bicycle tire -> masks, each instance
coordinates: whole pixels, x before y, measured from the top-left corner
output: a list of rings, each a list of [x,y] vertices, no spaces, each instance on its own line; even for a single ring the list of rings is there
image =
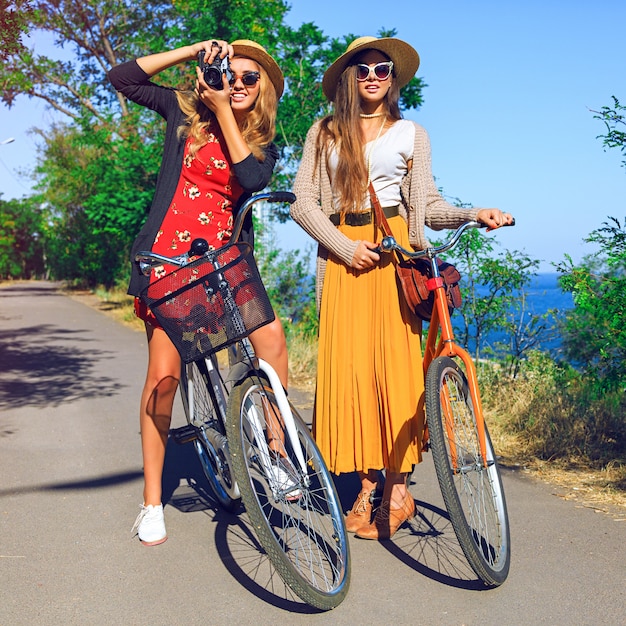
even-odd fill
[[[268,433],[271,420],[275,422],[281,420],[271,387],[265,377],[254,374],[246,378],[231,391],[228,407],[227,428],[233,468],[238,479],[244,505],[259,540],[276,570],[293,592],[308,604],[322,610],[329,610],[339,605],[347,594],[350,580],[348,539],[343,515],[334,483],[308,428],[296,411],[291,407],[300,446],[303,452],[307,471],[306,476],[294,468],[300,468],[288,438],[278,433]],[[281,454],[269,453],[267,442],[280,440]],[[283,476],[275,474],[274,464],[279,456]]]
[[[222,508],[230,512],[237,512],[242,504],[238,486],[233,476],[224,420],[219,409],[216,393],[225,394],[224,390],[213,390],[205,361],[202,360],[183,365],[181,375],[181,393],[187,422],[195,428],[196,437],[192,442],[205,476],[213,493]],[[214,359],[214,366],[217,372],[217,364]],[[225,395],[222,401],[226,405]]]
[[[486,585],[494,587],[502,584],[507,578],[510,566],[510,534],[505,496],[498,466],[489,434],[485,424],[487,456],[486,468],[480,453],[476,419],[465,374],[454,360],[448,357],[437,357],[429,367],[426,379],[426,414],[432,454],[438,480],[447,511],[461,548],[473,570]]]

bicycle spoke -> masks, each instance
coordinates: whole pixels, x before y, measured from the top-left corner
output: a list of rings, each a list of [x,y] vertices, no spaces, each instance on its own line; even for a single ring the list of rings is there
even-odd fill
[[[498,585],[504,581],[508,573],[510,558],[508,519],[501,481],[490,439],[486,431],[487,459],[483,459],[480,450],[478,427],[466,377],[453,360],[446,357],[440,357],[434,361],[428,371],[426,387],[426,405],[433,457],[444,500],[460,544],[472,568],[487,584]]]
[[[229,407],[228,429],[230,442],[238,441],[237,454],[233,443],[233,463],[242,474],[240,485],[244,504],[261,542],[282,578],[303,599],[312,605],[324,609],[332,608],[341,602],[347,592],[349,581],[349,559],[347,539],[343,516],[332,480],[306,426],[298,417],[294,416],[298,449],[304,457],[304,470],[300,464],[292,442],[286,432],[285,418],[280,412],[271,390],[263,380],[253,377],[246,380],[231,397],[237,399]]]

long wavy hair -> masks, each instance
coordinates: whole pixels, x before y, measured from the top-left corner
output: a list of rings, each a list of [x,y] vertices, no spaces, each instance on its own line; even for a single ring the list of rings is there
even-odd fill
[[[260,161],[264,161],[264,150],[274,139],[276,132],[275,124],[278,104],[276,93],[267,73],[263,67],[255,61],[260,73],[260,85],[258,97],[253,107],[239,123],[241,133],[256,159]],[[179,137],[192,137],[192,142],[190,148],[191,155],[195,155],[199,149],[208,142],[208,133],[217,131],[217,121],[212,111],[204,105],[195,91],[177,91],[176,95],[181,109],[185,116],[185,121],[178,129]]]
[[[322,119],[316,147],[316,170],[321,156],[325,151],[327,158],[329,152],[334,146],[338,154],[338,165],[333,183],[340,195],[340,211],[347,212],[359,210],[367,193],[368,175],[364,152],[364,144],[360,121],[361,101],[358,90],[356,65],[364,52],[353,58],[352,62],[341,74],[337,88],[334,103],[334,113]],[[390,124],[402,118],[399,106],[399,97],[400,91],[397,83],[394,79],[384,99],[387,124]]]

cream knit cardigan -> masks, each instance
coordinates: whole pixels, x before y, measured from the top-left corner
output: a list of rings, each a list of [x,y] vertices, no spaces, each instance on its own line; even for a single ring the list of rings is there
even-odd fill
[[[329,251],[349,266],[359,242],[352,240],[338,230],[327,217],[336,211],[333,206],[331,185],[325,155],[322,154],[315,171],[315,159],[316,143],[321,124],[317,122],[308,130],[301,162],[294,185],[296,200],[291,206],[290,213],[293,219],[314,239],[318,242],[316,291],[318,308],[320,303],[327,258]],[[479,208],[461,209],[446,202],[437,190],[432,173],[430,140],[424,128],[415,123],[415,139],[412,169],[405,177],[401,186],[404,208],[401,213],[408,223],[410,244],[416,249],[422,249],[430,245],[425,235],[424,224],[434,230],[456,228],[466,221],[475,219]]]

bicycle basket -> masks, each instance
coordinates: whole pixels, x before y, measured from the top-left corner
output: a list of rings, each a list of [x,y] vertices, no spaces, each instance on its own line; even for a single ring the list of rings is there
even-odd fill
[[[178,350],[183,361],[188,363],[219,350],[241,339],[260,327],[274,320],[274,313],[257,268],[251,246],[243,242],[237,242],[211,252],[153,282],[142,292],[141,296]]]

